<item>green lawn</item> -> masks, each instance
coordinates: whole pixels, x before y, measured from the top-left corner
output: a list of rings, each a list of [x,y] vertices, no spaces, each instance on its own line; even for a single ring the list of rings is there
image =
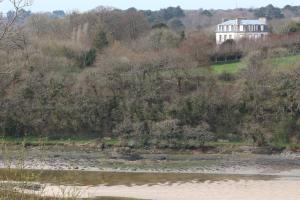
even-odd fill
[[[291,69],[299,65],[300,67],[300,55],[293,55],[295,56],[291,56],[276,58],[272,58],[265,60],[265,63],[270,65],[274,67],[275,70],[282,70]],[[228,73],[236,73],[247,66],[246,65],[244,62],[233,62],[235,63],[216,64],[212,66],[212,69],[214,73],[220,74],[225,72]]]
[[[240,62],[231,62],[233,63],[217,64],[213,65],[212,68],[213,72],[218,74],[225,73],[237,73],[240,69],[245,68],[246,65],[244,63]]]
[[[275,67],[276,70],[282,70],[291,69],[295,67],[300,66],[300,55],[294,55],[296,56],[291,56],[276,58],[271,59],[267,60],[268,64]]]

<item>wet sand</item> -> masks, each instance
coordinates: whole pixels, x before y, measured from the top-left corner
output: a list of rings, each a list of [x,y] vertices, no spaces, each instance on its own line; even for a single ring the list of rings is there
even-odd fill
[[[24,169],[51,170],[41,174],[41,182],[44,187],[43,191],[26,191],[26,192],[44,196],[88,198],[99,197],[122,197],[138,199],[169,200],[296,200],[300,199],[300,153],[290,154],[258,155],[244,153],[220,154],[142,154],[135,161],[128,157],[109,155],[96,151],[83,151],[71,149],[49,149],[42,151],[38,148],[27,148]],[[4,157],[0,157],[0,168],[9,168],[5,165]],[[17,158],[12,157],[12,167],[19,168],[14,162]],[[4,170],[3,177],[8,177]],[[18,155],[16,152],[10,155]],[[12,181],[15,179],[2,180]],[[103,171],[111,171],[111,173]]]
[[[277,180],[261,181],[257,180],[243,181],[224,181],[197,183],[193,182],[187,183],[161,184],[149,186],[150,185],[134,186],[104,186],[104,185],[93,187],[86,186],[84,187],[62,186],[46,186],[43,195],[48,196],[65,197],[67,193],[72,197],[88,198],[105,196],[116,197],[123,197],[139,199],[168,200],[296,200],[300,199],[300,192],[299,188],[300,184],[300,180]]]

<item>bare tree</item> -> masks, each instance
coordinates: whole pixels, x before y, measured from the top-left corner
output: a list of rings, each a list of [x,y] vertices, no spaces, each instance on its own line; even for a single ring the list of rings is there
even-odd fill
[[[199,32],[194,32],[196,33],[191,34],[187,39],[183,41],[181,45],[180,50],[184,53],[191,56],[195,61],[197,61],[199,66],[209,66],[210,64],[210,58],[212,55],[215,48],[215,43],[213,39],[207,35],[203,33]]]
[[[7,33],[11,31],[19,15],[21,9],[25,9],[24,8],[29,6],[32,5],[33,0],[9,0],[10,4],[12,5],[14,10],[14,14],[12,18],[10,19],[6,18],[8,17],[2,16],[0,19],[0,41],[4,39],[7,34]],[[4,1],[6,0],[0,0],[0,6]]]

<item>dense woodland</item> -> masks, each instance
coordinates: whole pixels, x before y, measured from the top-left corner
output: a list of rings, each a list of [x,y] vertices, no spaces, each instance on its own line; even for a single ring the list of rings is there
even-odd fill
[[[49,13],[33,13],[22,10],[16,19],[16,23],[0,40],[0,135],[17,137],[28,136],[39,136],[52,138],[71,137],[75,136],[97,138],[111,137],[121,139],[124,146],[137,147],[174,148],[199,148],[207,142],[220,140],[237,141],[247,141],[259,146],[282,143],[299,144],[300,136],[300,64],[285,70],[277,70],[263,61],[269,58],[298,54],[300,50],[300,7],[287,6],[281,10],[270,5],[259,9],[237,9],[233,11],[213,10],[183,11],[180,7],[163,9],[159,11],[140,11],[133,8],[126,10],[100,7],[85,13],[72,12],[67,14],[60,11]],[[270,19],[273,33],[268,39],[255,42],[244,40],[237,43],[229,40],[219,47],[215,46],[214,25],[220,22],[222,16],[233,17],[239,15],[246,17],[259,17],[264,16]],[[220,74],[213,73],[210,66],[217,60],[226,61],[240,58],[248,67],[235,74],[224,73]],[[11,12],[9,16],[13,19],[16,13]]]

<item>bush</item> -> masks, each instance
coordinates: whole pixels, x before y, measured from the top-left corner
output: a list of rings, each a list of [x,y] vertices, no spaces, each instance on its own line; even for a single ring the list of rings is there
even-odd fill
[[[151,48],[157,50],[168,48],[173,48],[178,46],[181,40],[181,37],[175,33],[168,29],[153,29],[147,38],[147,43],[149,43]]]
[[[75,61],[76,65],[77,65],[82,68],[84,67],[93,65],[95,61],[96,57],[96,49],[93,48],[87,51],[85,51],[77,52],[71,49],[65,47],[64,50],[64,54],[67,58]]]
[[[94,64],[96,57],[96,49],[93,48],[88,51],[89,52],[83,53],[82,57],[83,55],[83,66],[90,66]]]
[[[102,31],[100,31],[96,36],[96,38],[94,40],[94,45],[97,49],[101,50],[108,46],[109,45],[109,41],[108,41],[106,32]]]
[[[218,77],[220,79],[218,80],[227,81],[233,81],[237,78],[236,77],[234,74],[226,72],[221,73]]]
[[[166,121],[160,122],[155,123],[150,121],[146,121],[138,123],[130,124],[128,121],[125,126],[124,123],[115,129],[114,132],[120,132],[116,135],[120,135],[123,139],[123,145],[128,146],[132,148],[160,148],[183,149],[192,149],[199,148],[203,147],[206,143],[215,139],[215,137],[209,130],[208,124],[204,123],[195,127],[187,126],[180,126],[178,120],[170,120]]]
[[[181,43],[180,50],[185,54],[193,59],[198,62],[198,66],[209,66],[211,63],[211,58],[214,52],[215,45],[215,41],[207,35],[202,33],[198,33],[189,36]]]
[[[289,55],[289,50],[285,48],[276,48],[269,50],[268,54],[269,56],[270,57],[275,58],[287,56]]]

